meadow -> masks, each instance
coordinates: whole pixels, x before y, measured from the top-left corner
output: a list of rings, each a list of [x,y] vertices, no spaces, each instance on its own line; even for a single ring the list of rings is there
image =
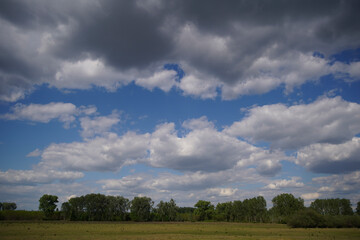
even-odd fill
[[[345,228],[339,229],[325,229],[315,228],[311,229],[297,228],[290,228],[286,225],[278,224],[255,224],[235,223],[213,222],[195,222],[167,223],[145,223],[123,222],[47,222],[43,221],[35,222],[9,222],[5,221],[0,223],[0,239],[5,240],[17,240],[24,239],[28,240],[55,239],[99,240],[132,239],[142,239],[146,240],[165,239],[255,239],[325,239],[333,240],[336,239],[360,239],[360,229],[356,228],[349,229]]]

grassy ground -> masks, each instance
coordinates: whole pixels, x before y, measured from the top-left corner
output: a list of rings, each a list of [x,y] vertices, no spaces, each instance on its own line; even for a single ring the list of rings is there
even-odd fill
[[[84,222],[0,222],[0,239],[5,240],[13,240],[24,239],[28,240],[37,239],[58,239],[65,240],[70,239],[85,240],[142,239],[150,239],[154,240],[163,239],[248,239],[320,239],[327,239],[331,240],[336,239],[360,239],[360,229],[293,229],[289,228],[285,225],[271,224],[253,224],[231,223],[136,223]]]

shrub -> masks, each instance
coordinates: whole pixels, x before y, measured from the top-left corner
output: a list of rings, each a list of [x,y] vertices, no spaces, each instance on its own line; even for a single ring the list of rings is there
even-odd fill
[[[314,210],[312,209],[304,209],[306,210],[302,210],[291,216],[287,219],[287,224],[292,227],[295,228],[310,228],[321,227],[325,227],[325,218]]]
[[[45,217],[44,216],[43,212],[39,211],[31,211],[19,210],[17,211],[8,210],[4,211],[1,211],[0,214],[0,220],[41,220]]]

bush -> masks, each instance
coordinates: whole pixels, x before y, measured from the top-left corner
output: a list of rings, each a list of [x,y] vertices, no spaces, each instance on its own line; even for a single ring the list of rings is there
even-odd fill
[[[310,228],[321,227],[325,227],[325,218],[314,210],[312,209],[304,209],[306,210],[302,210],[291,216],[287,219],[287,224],[292,227],[295,228]]]
[[[44,216],[43,212],[39,211],[31,211],[19,210],[17,211],[8,210],[4,211],[0,211],[0,220],[43,220]]]
[[[324,216],[320,214],[316,211],[310,208],[311,209],[306,209],[298,212],[287,219],[287,223],[290,227],[297,228],[317,228],[315,227],[324,228],[353,228],[355,227],[360,228],[360,216],[355,215],[351,216],[342,215],[334,216],[328,215]]]

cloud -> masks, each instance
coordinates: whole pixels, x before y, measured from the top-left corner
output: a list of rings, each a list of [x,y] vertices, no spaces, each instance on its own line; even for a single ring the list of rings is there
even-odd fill
[[[156,87],[157,87],[166,92],[170,91],[170,89],[176,85],[176,71],[172,70],[161,70],[163,71],[155,72],[152,77],[144,78],[139,78],[135,80],[135,83],[150,90],[152,90]]]
[[[271,189],[271,190],[287,188],[300,188],[305,186],[303,182],[300,182],[298,181],[302,179],[298,177],[293,177],[289,180],[285,179],[278,180],[271,183],[266,186],[265,185],[265,189]]]
[[[104,136],[88,139],[83,142],[62,143],[58,144],[52,144],[44,150],[41,156],[42,159],[41,166],[53,169],[64,169],[74,171],[119,171],[124,165],[129,164],[133,161],[137,161],[147,156],[147,149],[149,138],[149,134],[138,135],[132,132],[129,132],[120,137],[114,133],[110,133]]]
[[[313,200],[318,199],[321,195],[322,194],[316,192],[314,193],[306,193],[301,195],[301,199],[302,198],[305,200]]]
[[[330,61],[322,58],[313,56],[313,53],[305,53],[289,51],[289,52],[279,57],[272,57],[271,53],[263,55],[253,61],[251,65],[244,73],[242,81],[238,81],[235,85],[225,85],[222,89],[222,97],[225,99],[234,99],[241,95],[247,95],[262,94],[270,91],[278,87],[283,83],[285,86],[285,90],[287,93],[292,91],[294,87],[299,86],[308,81],[317,81],[322,76],[336,72],[329,65]],[[273,48],[267,51],[274,51]]]
[[[223,186],[234,183],[242,184],[254,182],[255,179],[260,180],[263,178],[253,169],[237,168],[235,169],[208,173],[204,172],[188,172],[181,174],[161,173],[157,176],[153,176],[148,174],[136,174],[123,177],[119,179],[108,179],[99,181],[99,182],[104,190],[138,194],[138,193],[157,192],[161,193],[165,192],[172,193],[179,191],[184,192],[205,190],[213,194],[220,195],[220,194],[224,196],[237,193],[235,189]]]
[[[54,143],[42,150],[35,150],[27,156],[42,156],[38,167],[49,169],[62,169],[68,171],[118,171],[125,165],[141,163],[152,167],[172,169],[182,172],[216,172],[238,168],[254,167],[258,173],[264,176],[275,176],[281,169],[281,160],[293,161],[292,157],[286,156],[283,152],[276,150],[268,150],[257,147],[215,129],[215,125],[204,117],[184,121],[180,131],[175,130],[175,123],[167,123],[158,125],[153,133],[138,134],[134,132],[128,132],[120,136],[114,133],[108,132],[112,126],[120,121],[118,113],[114,113],[108,116],[84,117],[80,119],[84,140],[80,142],[64,143]],[[184,135],[179,136],[180,132]]]
[[[252,141],[265,141],[270,143],[274,148],[291,149],[295,149],[315,143],[327,143],[338,144],[347,141],[360,132],[360,105],[356,103],[348,102],[339,97],[329,98],[321,98],[310,104],[301,104],[288,107],[282,104],[277,104],[254,107],[249,110],[247,116],[239,122],[235,122],[229,127],[223,130],[231,136],[239,136],[244,137]]]
[[[41,156],[42,151],[39,149],[35,149],[35,150],[26,155],[26,157],[37,157]]]
[[[90,115],[96,112],[96,108],[92,106],[87,106],[89,107],[82,106],[78,108],[72,103],[54,102],[46,104],[32,104],[26,105],[18,103],[11,108],[11,112],[0,116],[0,118],[8,120],[17,120],[47,123],[54,119],[58,119],[59,121],[64,123],[64,127],[69,128],[70,124],[74,122],[79,114],[85,114]]]
[[[231,197],[235,195],[237,193],[238,189],[230,188],[213,188],[208,190],[209,195],[215,195],[221,197]]]
[[[120,72],[115,69],[105,65],[101,59],[95,59],[87,58],[87,59],[76,61],[77,62],[67,61],[63,62],[61,68],[55,74],[55,80],[50,82],[50,86],[56,87],[60,89],[89,89],[95,86],[103,87],[109,91],[114,91],[121,86],[129,84],[138,73],[136,71]]]
[[[92,118],[88,117],[84,117],[80,118],[80,125],[82,129],[83,129],[81,133],[82,137],[87,138],[92,137],[96,135],[103,134],[109,131],[113,125],[115,125],[119,123],[120,122],[120,118],[119,113],[115,112],[108,116],[97,116]]]
[[[92,0],[73,3],[67,1],[60,3],[40,1],[30,3],[19,1],[2,1],[0,9],[0,49],[2,53],[0,57],[0,100],[13,102],[23,98],[38,86],[44,84],[62,89],[87,89],[97,86],[112,91],[133,81],[137,84],[151,90],[157,87],[167,92],[175,86],[185,94],[205,99],[216,97],[220,88],[223,99],[233,99],[242,95],[261,94],[281,86],[285,86],[285,92],[289,92],[294,88],[308,81],[318,81],[322,75],[331,74],[339,76],[346,81],[359,81],[358,62],[344,63],[332,62],[331,55],[347,49],[358,48],[359,26],[358,11],[360,7],[358,1],[320,1],[315,4],[310,1],[297,1],[289,3],[285,1],[247,2],[232,1],[226,4],[216,1],[208,1],[206,5],[202,3],[186,1],[102,1]],[[162,66],[169,62],[183,65],[186,73],[185,77],[175,84],[172,71],[158,71]],[[311,55],[314,51],[323,53],[325,59]]]
[[[300,149],[297,153],[296,163],[305,167],[309,170],[313,172],[320,173],[343,173],[355,171],[360,169],[360,164],[359,160],[360,152],[360,138],[355,137],[350,140],[346,142],[339,144],[330,144],[326,143],[322,144],[313,144]]]
[[[152,134],[149,148],[150,156],[147,163],[155,167],[169,168],[184,171],[199,171],[212,172],[230,169],[236,166],[248,166],[253,164],[257,166],[257,170],[264,175],[274,175],[281,169],[280,160],[289,159],[283,154],[277,151],[272,152],[256,147],[229,135],[215,129],[213,123],[209,122],[205,117],[188,120],[183,123],[183,127],[190,130],[183,136],[179,137],[177,132],[173,123],[160,124]]]
[[[318,191],[325,194],[329,194],[338,193],[347,194],[358,193],[360,189],[360,171],[356,171],[351,173],[345,174],[336,174],[328,176],[322,177],[313,178],[312,180],[316,183],[322,185],[322,187],[320,187]]]
[[[36,169],[32,170],[9,170],[4,172],[0,170],[0,183],[3,184],[29,185],[41,183],[50,183],[58,180],[61,181],[70,181],[84,177],[84,174],[80,172],[68,171],[47,170],[41,169]]]

